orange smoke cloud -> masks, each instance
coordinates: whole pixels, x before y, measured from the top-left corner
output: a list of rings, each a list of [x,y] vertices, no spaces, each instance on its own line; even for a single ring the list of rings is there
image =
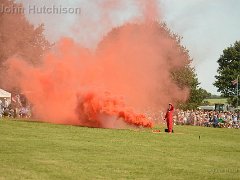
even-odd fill
[[[83,125],[93,127],[99,127],[112,128],[123,127],[121,122],[124,122],[129,125],[146,127],[150,127],[150,128],[154,125],[142,114],[137,114],[135,113],[130,109],[125,106],[121,99],[119,99],[116,97],[111,97],[110,93],[105,93],[105,95],[100,94],[102,95],[91,93],[87,93],[89,94],[82,95],[82,94],[78,96],[78,104],[76,110],[77,115],[78,113],[78,120],[80,120],[82,126]]]
[[[19,87],[33,106],[33,112],[39,120],[56,123],[80,125],[92,127],[119,128],[128,125],[133,126],[152,127],[153,123],[146,118],[146,116],[141,113],[150,108],[155,110],[164,108],[169,102],[176,102],[180,100],[186,100],[188,96],[188,89],[180,89],[172,79],[171,74],[172,70],[185,66],[187,58],[180,50],[177,41],[158,23],[150,21],[146,21],[140,24],[127,24],[114,29],[106,35],[99,44],[95,52],[90,51],[68,38],[63,38],[49,53],[44,56],[43,61],[40,66],[33,66],[18,58],[12,58],[7,61],[8,71],[8,86]],[[144,10],[148,16],[155,16],[156,10],[152,11],[153,15],[148,13]]]
[[[181,50],[175,39],[166,31],[163,26],[155,22],[148,22],[143,24],[127,24],[121,27],[113,29],[100,43],[97,50],[97,56],[100,60],[96,63],[97,67],[102,68],[101,77],[101,81],[110,92],[123,95],[129,105],[130,105],[136,109],[142,111],[148,108],[156,110],[164,108],[168,102],[176,102],[182,100],[186,100],[188,96],[188,89],[180,89],[172,79],[171,72],[186,65],[188,60],[184,53]]]

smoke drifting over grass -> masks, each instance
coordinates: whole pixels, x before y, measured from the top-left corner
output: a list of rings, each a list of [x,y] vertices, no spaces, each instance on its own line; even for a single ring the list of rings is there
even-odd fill
[[[188,89],[180,89],[171,78],[171,71],[184,66],[186,61],[186,56],[182,55],[176,40],[170,36],[168,32],[158,23],[151,21],[159,14],[153,3],[157,3],[152,0],[151,5],[146,6],[146,0],[139,4],[143,10],[142,14],[144,18],[140,23],[133,22],[114,29],[100,42],[95,50],[88,50],[70,38],[62,38],[51,51],[44,56],[42,64],[38,66],[32,66],[21,59],[16,57],[9,59],[7,63],[8,67],[8,86],[13,85],[19,87],[33,105],[33,111],[37,118],[46,121],[56,123],[80,125],[94,127],[121,128],[127,125],[135,126],[152,127],[153,123],[142,113],[146,110],[150,108],[155,110],[166,107],[169,101],[174,102],[181,100],[186,100],[188,96]],[[109,7],[106,4],[100,8]]]

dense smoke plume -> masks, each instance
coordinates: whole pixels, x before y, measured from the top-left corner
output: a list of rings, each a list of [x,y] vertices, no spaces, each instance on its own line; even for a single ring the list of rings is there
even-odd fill
[[[187,99],[188,93],[188,89],[180,89],[172,79],[171,72],[175,69],[185,66],[187,61],[186,57],[181,51],[178,42],[169,33],[164,26],[156,22],[150,20],[152,16],[159,15],[153,5],[155,1],[151,1],[152,5],[146,6],[142,3],[138,3],[143,9],[145,19],[140,22],[132,22],[113,29],[103,39],[95,50],[89,50],[78,44],[69,38],[62,38],[51,51],[44,56],[42,63],[38,66],[32,66],[25,61],[18,57],[10,58],[7,63],[8,69],[7,76],[9,80],[7,82],[8,86],[19,87],[33,106],[33,111],[36,117],[41,120],[56,123],[81,125],[93,127],[122,128],[127,125],[134,126],[152,127],[153,123],[143,113],[149,109],[155,110],[165,108],[169,102],[174,102]]]

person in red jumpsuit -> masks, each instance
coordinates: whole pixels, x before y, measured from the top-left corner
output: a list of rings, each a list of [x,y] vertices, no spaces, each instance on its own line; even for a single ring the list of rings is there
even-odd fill
[[[165,116],[165,119],[167,123],[168,133],[172,133],[173,131],[173,114],[174,108],[172,104],[170,102],[169,105],[167,112]]]

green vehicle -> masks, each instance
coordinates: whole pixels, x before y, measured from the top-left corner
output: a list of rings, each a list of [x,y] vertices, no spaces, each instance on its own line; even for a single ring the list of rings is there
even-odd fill
[[[237,110],[228,104],[226,104],[216,103],[215,106],[215,111],[220,111],[218,112],[223,111],[221,112],[229,111],[233,111]]]
[[[215,111],[228,111],[225,105],[223,104],[215,104]]]

